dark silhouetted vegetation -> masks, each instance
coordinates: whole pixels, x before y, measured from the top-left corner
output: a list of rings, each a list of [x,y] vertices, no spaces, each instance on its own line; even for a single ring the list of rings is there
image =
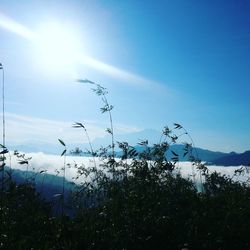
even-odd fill
[[[45,199],[42,195],[48,183],[37,190],[33,180],[29,179],[28,166],[25,183],[21,183],[14,180],[4,165],[6,159],[2,159],[1,171],[5,171],[1,179],[1,216],[0,249],[128,249],[250,249],[249,233],[250,229],[250,188],[247,182],[243,183],[224,175],[209,172],[208,168],[199,161],[196,154],[193,150],[193,142],[185,129],[179,124],[174,124],[173,130],[165,126],[162,136],[156,144],[150,146],[147,140],[139,141],[140,151],[126,142],[115,142],[111,112],[113,106],[108,103],[106,96],[106,90],[101,86],[84,79],[82,83],[91,83],[96,87],[95,92],[103,98],[104,106],[102,112],[109,112],[110,128],[106,130],[111,136],[111,145],[94,151],[88,138],[90,146],[89,152],[93,160],[89,166],[74,166],[78,168],[76,179],[82,178],[82,182],[75,187],[71,195],[67,192],[65,177],[67,165],[66,160],[67,149],[64,140],[58,140],[63,147],[62,156],[65,157],[61,182],[61,190],[58,201],[61,208],[59,212],[55,212],[54,203]],[[191,161],[194,167],[198,169],[200,174],[189,179],[183,178],[176,167],[180,157]],[[184,143],[183,152],[176,152],[172,150],[169,159],[170,146],[176,144],[180,138],[189,138],[192,143]],[[16,154],[22,164],[28,164],[29,159],[24,155]],[[75,123],[74,127],[83,128],[88,137],[87,130],[82,123]],[[245,168],[240,168],[234,175],[241,175],[245,174]],[[7,149],[3,146],[2,158],[7,154]],[[115,146],[119,151],[119,158],[115,156]],[[78,147],[77,152],[83,152]],[[97,157],[101,164],[96,161]]]

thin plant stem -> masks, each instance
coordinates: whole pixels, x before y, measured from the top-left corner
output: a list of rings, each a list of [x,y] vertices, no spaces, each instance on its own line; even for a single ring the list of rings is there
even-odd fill
[[[187,131],[183,126],[182,128],[186,134],[189,138],[192,144],[193,148],[195,152],[196,158],[197,161],[198,159],[198,153],[193,140],[189,133]],[[199,175],[200,179],[202,192],[204,191],[203,183],[201,173],[201,171],[199,171]],[[195,178],[194,167],[192,163],[192,172],[194,180],[195,182]]]
[[[64,156],[63,167],[63,175],[62,188],[61,203],[61,219],[63,219],[64,211],[64,203],[65,187],[65,180],[66,164],[66,156],[67,150],[66,145],[61,139],[57,139],[64,148],[63,152],[62,152],[61,156]]]
[[[2,138],[3,148],[5,148],[5,78],[4,69],[1,63],[2,75],[2,127]],[[3,153],[2,157],[3,161],[2,178],[2,193],[4,190],[4,184],[5,168],[5,157]]]
[[[112,156],[114,159],[115,154],[114,149],[115,144],[114,146],[114,134],[113,121],[111,111],[112,110],[108,109],[110,123],[111,135],[111,140],[112,146],[111,144],[112,152]],[[109,108],[110,106],[108,102],[105,94],[103,92],[103,97],[105,101],[108,106]]]
[[[5,148],[5,92],[5,82],[4,69],[1,63],[0,65],[0,69],[2,69],[2,127],[2,138],[3,148]],[[3,208],[3,204],[4,186],[5,168],[5,157],[3,153],[2,156],[2,173],[1,182],[2,180],[1,187],[1,215],[2,213]]]
[[[4,69],[2,66],[2,122],[3,126],[2,130],[3,128],[2,134],[3,132],[3,145],[5,148],[5,80]]]
[[[78,79],[77,82],[84,83],[86,83],[94,85],[98,88],[92,90],[95,91],[97,95],[102,96],[103,99],[102,99],[104,103],[107,108],[107,110],[102,111],[104,112],[108,111],[109,113],[110,128],[111,136],[111,141],[112,145],[111,146],[112,150],[112,154],[113,160],[115,156],[114,147],[115,149],[114,138],[114,132],[112,116],[111,111],[112,107],[111,104],[110,106],[106,97],[106,92],[105,88],[101,86],[101,85],[87,79],[83,80],[84,79]]]
[[[63,177],[62,192],[62,209],[61,214],[62,218],[64,214],[64,206],[65,198],[64,200],[65,192],[65,184],[66,168],[66,152],[64,155],[63,171]]]
[[[91,152],[94,164],[95,168],[96,167],[96,163],[95,159],[94,152],[90,139],[89,135],[88,134],[87,130],[84,126],[83,130],[84,129],[88,142]]]
[[[95,155],[94,152],[90,139],[90,138],[89,136],[86,128],[82,123],[76,122],[77,123],[73,124],[73,127],[76,128],[83,128],[87,138],[91,153],[93,160],[95,168],[96,167],[96,163],[94,155]]]

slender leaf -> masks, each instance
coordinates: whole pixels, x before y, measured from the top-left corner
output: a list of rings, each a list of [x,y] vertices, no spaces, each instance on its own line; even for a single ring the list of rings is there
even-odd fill
[[[59,142],[65,147],[66,147],[65,143],[60,139],[58,139]]]
[[[147,146],[148,144],[148,140],[142,140],[137,144],[143,146]]]
[[[87,79],[77,79],[76,81],[80,83],[86,83],[95,84],[95,83]]]
[[[1,151],[0,154],[5,154],[9,152],[7,149],[5,149]]]
[[[179,158],[177,157],[172,157],[171,160],[175,163],[179,161]]]
[[[112,134],[113,134],[111,129],[109,128],[107,128],[106,131],[107,133]]]
[[[176,123],[174,123],[175,129],[181,129],[182,127],[180,124]]]
[[[178,157],[178,154],[171,150],[172,154],[177,157]]]
[[[22,165],[27,164],[28,164],[28,161],[26,160],[20,160],[18,163]]]
[[[84,128],[85,130],[85,127],[82,123],[76,122],[72,125],[72,127],[77,128]]]
[[[66,149],[62,152],[61,156],[63,156],[65,154],[67,150]]]

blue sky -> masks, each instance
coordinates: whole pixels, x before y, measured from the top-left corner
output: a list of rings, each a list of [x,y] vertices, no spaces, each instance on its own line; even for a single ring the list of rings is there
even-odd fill
[[[248,115],[250,106],[249,96],[250,90],[250,2],[242,0],[212,1],[185,0],[167,1],[27,1],[2,0],[0,6],[0,60],[4,65],[6,80],[7,143],[17,144],[34,139],[50,141],[60,137],[77,140],[78,136],[70,128],[70,124],[75,121],[86,123],[91,131],[92,138],[103,136],[101,131],[109,125],[107,117],[99,113],[100,101],[91,91],[89,86],[84,86],[76,83],[75,78],[88,78],[108,88],[110,101],[115,107],[113,115],[117,133],[129,133],[149,128],[159,130],[165,125],[170,125],[174,122],[180,123],[189,131],[197,146],[213,150],[242,152],[250,148],[250,120]],[[14,30],[5,25],[7,21],[17,24],[31,32],[39,33],[41,29],[49,30],[54,24],[68,36],[61,42],[71,42],[68,37],[74,36],[73,49],[82,60],[69,64],[62,64],[52,58],[52,52],[43,48],[44,42],[40,46],[27,36],[23,29],[16,25]],[[62,55],[66,54],[67,48],[62,47]],[[59,55],[60,60],[64,59]]]

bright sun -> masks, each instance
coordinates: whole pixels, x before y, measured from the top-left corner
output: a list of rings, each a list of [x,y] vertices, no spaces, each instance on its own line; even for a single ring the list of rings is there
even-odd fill
[[[77,62],[79,55],[81,52],[80,40],[72,28],[66,25],[57,23],[49,23],[43,26],[36,32],[35,45],[39,60],[47,68],[51,70],[56,70],[65,68],[73,65]]]

